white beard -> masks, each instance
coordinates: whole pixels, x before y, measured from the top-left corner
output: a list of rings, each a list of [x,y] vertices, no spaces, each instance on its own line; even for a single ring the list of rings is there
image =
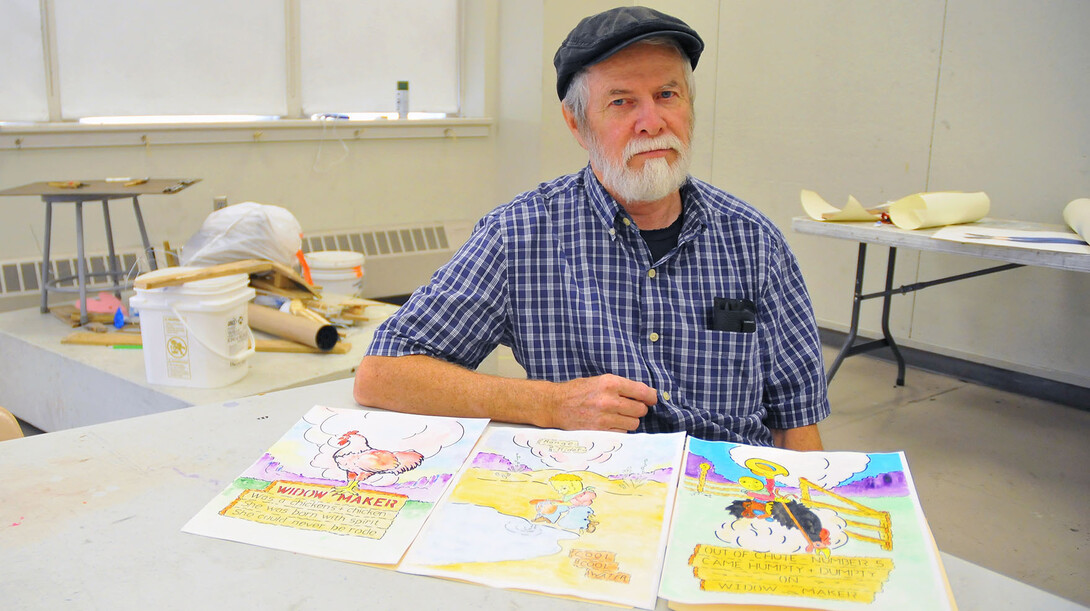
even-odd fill
[[[625,146],[622,163],[616,164],[606,157],[598,141],[590,131],[585,136],[593,168],[599,169],[605,187],[623,202],[645,202],[656,201],[679,189],[687,178],[691,162],[691,149],[675,136],[667,133],[656,137],[632,140]],[[659,149],[672,149],[677,152],[677,158],[672,165],[664,158],[648,159],[640,170],[633,170],[626,165],[632,157],[639,153]]]

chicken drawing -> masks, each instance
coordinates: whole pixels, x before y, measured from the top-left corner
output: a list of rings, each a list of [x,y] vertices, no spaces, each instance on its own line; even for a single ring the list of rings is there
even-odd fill
[[[334,463],[347,474],[347,484],[334,490],[346,496],[358,493],[357,488],[359,483],[381,474],[395,476],[418,467],[424,459],[423,455],[415,450],[393,451],[371,448],[366,437],[360,434],[358,430],[344,432],[335,443],[340,446],[332,456]]]

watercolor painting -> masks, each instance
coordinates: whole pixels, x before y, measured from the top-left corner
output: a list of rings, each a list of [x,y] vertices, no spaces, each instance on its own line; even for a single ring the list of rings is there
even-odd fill
[[[704,605],[767,605],[813,609],[952,609],[938,554],[921,509],[903,453],[798,452],[689,438],[679,483],[672,529],[659,596],[671,601],[671,607],[682,609]]]
[[[462,419],[422,416],[367,409],[336,409],[316,405],[258,460],[184,526],[185,532],[342,560],[380,564],[397,564],[489,422],[485,419]]]
[[[484,435],[462,472],[400,565],[399,571],[465,580],[501,588],[516,588],[653,609],[685,436],[681,433],[655,435],[492,427]]]

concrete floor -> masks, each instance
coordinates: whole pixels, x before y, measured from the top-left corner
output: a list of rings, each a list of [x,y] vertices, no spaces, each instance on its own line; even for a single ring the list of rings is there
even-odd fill
[[[834,413],[820,426],[826,449],[875,452],[904,450],[924,509],[940,549],[971,562],[1090,607],[1090,418],[1090,413],[909,368],[905,387],[895,387],[895,365],[865,356],[847,359],[829,388]],[[826,348],[826,360],[830,363],[836,351]]]
[[[1070,600],[1090,606],[1090,413],[909,368],[905,387],[895,387],[896,365],[868,357],[848,358],[829,387],[833,413],[820,427],[826,450],[905,451],[923,508],[941,550]],[[826,361],[830,362],[835,352],[826,349]]]

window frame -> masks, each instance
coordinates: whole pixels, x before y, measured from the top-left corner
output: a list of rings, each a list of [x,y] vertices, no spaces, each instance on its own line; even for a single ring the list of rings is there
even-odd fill
[[[457,49],[459,68],[458,114],[441,119],[373,120],[336,119],[317,119],[302,116],[300,65],[300,0],[283,0],[286,24],[286,91],[287,115],[263,120],[113,124],[87,124],[61,118],[54,8],[54,0],[41,0],[43,46],[45,55],[46,89],[50,120],[46,122],[0,122],[0,150],[112,146],[148,146],[164,144],[239,143],[281,142],[327,140],[369,140],[374,139],[487,137],[493,132],[494,120],[486,116],[485,69],[477,64],[485,60],[486,35],[466,36],[467,31],[478,32],[488,27],[488,0],[458,0],[458,18]]]

